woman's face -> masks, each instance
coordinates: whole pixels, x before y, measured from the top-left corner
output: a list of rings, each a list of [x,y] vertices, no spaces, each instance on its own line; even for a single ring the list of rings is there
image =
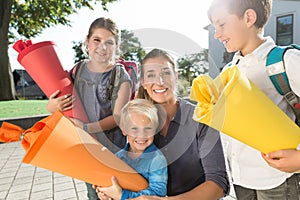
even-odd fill
[[[117,47],[116,41],[114,35],[109,31],[103,28],[96,28],[93,32],[93,34],[86,41],[89,50],[89,54],[92,60],[94,60],[100,63],[107,63],[112,60],[112,59],[115,55],[115,54]]]
[[[141,81],[141,83],[144,88],[152,99],[153,100],[158,103],[174,103],[175,100],[176,102],[175,91],[176,85],[177,75],[175,72],[174,68],[170,62],[166,59],[162,57],[158,57],[156,58],[150,58],[145,61],[142,67],[143,67],[143,78]]]

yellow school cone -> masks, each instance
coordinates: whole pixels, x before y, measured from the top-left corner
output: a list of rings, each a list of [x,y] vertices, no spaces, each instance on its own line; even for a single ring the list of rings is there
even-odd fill
[[[23,147],[26,151],[26,154],[23,159],[23,162],[47,169],[68,176],[100,186],[111,186],[111,177],[116,176],[121,187],[133,191],[139,191],[147,188],[148,184],[145,179],[129,166],[117,157],[105,147],[95,140],[88,134],[81,129],[75,126],[70,120],[63,116],[61,112],[58,111],[50,116],[38,122],[31,128],[26,130],[22,142]]]
[[[242,74],[241,74],[236,65],[225,70],[214,80],[208,76],[202,75],[193,80],[190,98],[198,102],[197,106],[194,113],[193,119],[208,125],[256,149],[264,153],[282,149],[295,149],[300,141],[300,128],[276,105],[257,87]]]

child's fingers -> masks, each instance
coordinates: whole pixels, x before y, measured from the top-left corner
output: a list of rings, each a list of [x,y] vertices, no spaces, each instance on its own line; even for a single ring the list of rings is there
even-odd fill
[[[117,178],[114,176],[110,179],[112,180],[112,184],[115,185],[119,185]]]
[[[53,98],[57,97],[57,96],[60,92],[60,90],[56,90],[55,92],[50,95],[49,99],[53,99]]]

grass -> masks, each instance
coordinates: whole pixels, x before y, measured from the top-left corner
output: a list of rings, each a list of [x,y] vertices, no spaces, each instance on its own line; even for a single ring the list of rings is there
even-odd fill
[[[30,116],[45,114],[49,114],[49,113],[46,108],[46,103],[47,105],[48,100],[13,100],[11,101],[0,101],[0,119],[3,118],[17,117]]]

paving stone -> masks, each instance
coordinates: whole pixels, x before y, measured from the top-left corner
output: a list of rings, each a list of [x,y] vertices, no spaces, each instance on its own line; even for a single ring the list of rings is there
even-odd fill
[[[13,143],[4,143],[0,144],[0,200],[69,200],[86,200],[86,190],[85,183],[79,180],[38,167],[28,164],[22,163],[22,160],[25,154],[21,144],[18,142]]]

